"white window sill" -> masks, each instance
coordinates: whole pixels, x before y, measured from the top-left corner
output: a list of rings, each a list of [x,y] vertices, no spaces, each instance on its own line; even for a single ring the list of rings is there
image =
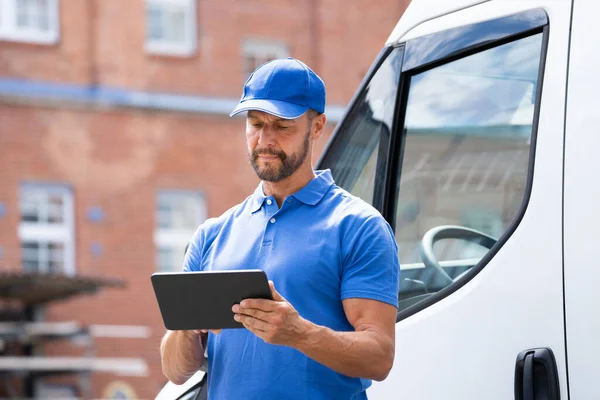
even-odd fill
[[[71,233],[67,226],[63,225],[38,224],[36,223],[21,223],[18,228],[18,234],[20,239],[24,241],[58,241],[63,242],[70,241],[71,237]]]
[[[30,32],[14,32],[12,33],[0,33],[0,41],[5,41],[26,43],[48,45],[52,45],[57,44],[60,36],[56,33],[43,34]]]
[[[194,55],[196,51],[196,45],[180,45],[165,43],[150,43],[146,42],[145,47],[145,51],[150,54],[181,57],[190,57]]]
[[[179,247],[184,248],[189,242],[193,236],[196,230],[177,230],[159,229],[154,231],[154,242],[156,246]]]

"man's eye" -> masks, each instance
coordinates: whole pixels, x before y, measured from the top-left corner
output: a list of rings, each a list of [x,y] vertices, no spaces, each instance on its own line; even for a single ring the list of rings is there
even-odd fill
[[[289,130],[290,128],[291,127],[283,126],[279,126],[279,129],[284,130]]]

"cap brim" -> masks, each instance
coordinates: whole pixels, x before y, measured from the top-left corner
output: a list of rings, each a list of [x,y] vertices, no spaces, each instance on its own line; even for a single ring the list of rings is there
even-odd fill
[[[230,117],[245,111],[255,110],[260,111],[274,115],[280,118],[289,119],[296,119],[303,115],[308,109],[308,107],[301,106],[281,101],[275,100],[252,99],[239,103],[230,115]]]

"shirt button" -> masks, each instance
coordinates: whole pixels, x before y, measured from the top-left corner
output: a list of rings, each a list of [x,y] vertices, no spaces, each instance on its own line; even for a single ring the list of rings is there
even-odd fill
[[[269,205],[273,204],[272,203],[272,202],[269,198],[267,201],[268,206]]]
[[[275,218],[271,218],[270,221],[271,223],[275,223],[276,221],[276,219]]]

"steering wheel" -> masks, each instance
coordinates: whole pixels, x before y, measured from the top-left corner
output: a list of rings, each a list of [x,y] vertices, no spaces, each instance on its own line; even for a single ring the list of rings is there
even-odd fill
[[[446,225],[435,227],[426,232],[421,242],[420,249],[420,255],[425,267],[435,269],[444,280],[444,286],[450,285],[454,281],[443,269],[436,258],[434,252],[434,245],[437,241],[445,239],[459,239],[478,244],[490,250],[496,243],[496,239],[484,233],[466,227]]]

